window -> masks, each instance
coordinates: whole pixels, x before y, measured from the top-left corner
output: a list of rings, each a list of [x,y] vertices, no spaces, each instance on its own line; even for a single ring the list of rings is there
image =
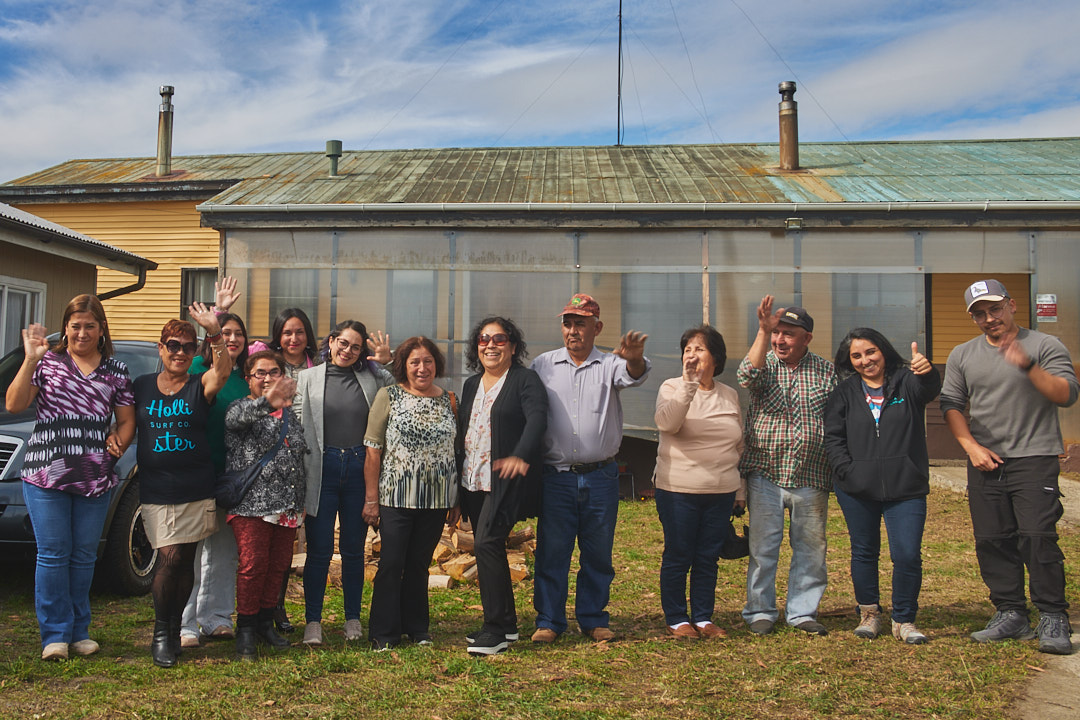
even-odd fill
[[[46,285],[32,281],[0,276],[0,356],[22,344],[21,331],[30,324],[43,322],[44,303]]]
[[[190,320],[187,310],[192,303],[197,301],[203,303],[208,307],[213,306],[216,300],[215,285],[217,278],[217,268],[182,268],[182,290],[180,314],[181,319]]]
[[[282,310],[289,308],[300,308],[307,314],[318,338],[320,325],[318,313],[320,288],[319,283],[319,272],[315,269],[270,269],[269,327]]]

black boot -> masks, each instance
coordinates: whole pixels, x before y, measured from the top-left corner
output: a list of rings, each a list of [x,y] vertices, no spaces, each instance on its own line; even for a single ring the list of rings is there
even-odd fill
[[[174,667],[178,661],[171,642],[171,625],[169,621],[163,620],[155,620],[151,650],[152,659],[154,664],[160,667]]]
[[[256,660],[257,654],[256,650],[257,636],[256,626],[258,618],[254,615],[237,615],[236,635],[236,648],[238,660],[251,661]]]
[[[293,632],[295,628],[290,621],[285,608],[284,603],[289,581],[289,573],[286,573],[281,586],[277,605],[274,609],[274,622],[277,630],[283,633],[289,634]]]
[[[291,643],[285,638],[278,634],[274,626],[274,608],[264,608],[259,611],[257,623],[256,633],[259,640],[269,645],[275,649],[284,649],[289,647]]]
[[[178,615],[170,618],[169,627],[169,639],[172,652],[178,659],[182,652],[181,639],[180,635],[181,619]]]

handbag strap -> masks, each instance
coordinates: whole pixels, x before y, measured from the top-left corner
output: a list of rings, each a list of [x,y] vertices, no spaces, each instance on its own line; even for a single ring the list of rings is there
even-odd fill
[[[286,408],[282,408],[282,423],[280,432],[277,441],[260,459],[257,464],[258,464],[260,471],[269,463],[281,448],[283,446],[287,431],[289,414]]]

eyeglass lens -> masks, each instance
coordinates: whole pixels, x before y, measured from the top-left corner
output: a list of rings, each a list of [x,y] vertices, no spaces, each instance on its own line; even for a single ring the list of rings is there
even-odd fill
[[[274,379],[281,377],[282,373],[280,369],[276,368],[268,371],[263,369],[256,370],[252,373],[253,377],[261,380],[267,377]]]
[[[351,353],[360,353],[362,349],[361,345],[350,344],[345,340],[341,338],[337,338],[337,345],[340,351],[345,352],[347,351]]]
[[[178,341],[170,340],[165,343],[166,348],[169,353],[177,353],[183,351],[185,354],[192,355],[197,351],[197,344],[194,342],[181,343]]]
[[[498,333],[494,335],[482,334],[478,337],[478,345],[485,346],[492,342],[497,346],[502,346],[506,345],[509,339],[507,334],[502,333]]]

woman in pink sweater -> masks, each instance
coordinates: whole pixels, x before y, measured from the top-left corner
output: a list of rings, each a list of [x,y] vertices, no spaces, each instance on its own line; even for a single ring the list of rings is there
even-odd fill
[[[714,609],[718,559],[730,526],[728,521],[735,504],[745,505],[745,490],[737,468],[742,448],[742,419],[736,390],[713,379],[723,371],[726,360],[726,348],[722,335],[709,325],[688,329],[680,340],[683,364],[683,376],[666,380],[659,390],[654,417],[660,436],[654,480],[656,505],[665,536],[660,575],[661,601],[669,633],[679,638],[725,638],[726,632],[711,621]],[[686,597],[686,576],[690,574],[690,603]]]

